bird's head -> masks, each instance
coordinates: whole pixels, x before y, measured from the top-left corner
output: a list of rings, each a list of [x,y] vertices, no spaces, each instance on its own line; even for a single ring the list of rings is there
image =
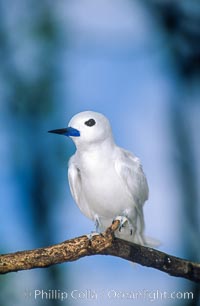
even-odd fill
[[[91,111],[85,111],[75,115],[70,121],[67,128],[58,129],[49,131],[50,133],[54,133],[64,135],[70,137],[74,142],[77,147],[84,147],[96,143],[100,143],[109,138],[112,142],[113,137],[112,136],[112,132],[110,124],[108,120],[105,116],[100,113],[95,112]]]

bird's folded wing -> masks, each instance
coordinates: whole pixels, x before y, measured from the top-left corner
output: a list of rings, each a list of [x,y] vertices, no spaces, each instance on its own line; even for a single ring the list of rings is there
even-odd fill
[[[72,195],[74,199],[77,204],[80,203],[81,189],[81,178],[80,171],[76,165],[74,160],[74,156],[72,156],[69,161],[68,176],[69,184]]]
[[[117,157],[115,163],[115,168],[117,173],[121,179],[127,191],[133,199],[136,204],[140,206],[141,204],[141,207],[148,198],[149,191],[147,181],[144,173],[139,159],[131,153],[121,148],[118,148],[118,151],[116,155]]]

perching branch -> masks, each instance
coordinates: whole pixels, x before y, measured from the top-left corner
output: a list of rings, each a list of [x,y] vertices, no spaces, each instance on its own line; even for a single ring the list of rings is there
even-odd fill
[[[99,255],[110,255],[122,258],[142,265],[160,270],[171,275],[188,279],[195,282],[200,282],[200,264],[192,262],[176,257],[167,254],[151,248],[142,246],[119,239],[114,237],[114,231],[118,229],[119,225],[119,221],[117,219],[105,232],[99,235],[93,236],[91,240],[85,235],[80,237],[65,241],[61,243],[44,248],[37,249],[1,255],[0,256],[0,274],[3,274],[16,271],[37,268],[44,268],[56,264],[70,261],[74,261],[84,256]]]

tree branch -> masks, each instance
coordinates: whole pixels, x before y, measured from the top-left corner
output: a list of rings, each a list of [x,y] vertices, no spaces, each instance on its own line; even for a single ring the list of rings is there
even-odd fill
[[[37,249],[1,255],[0,256],[0,274],[4,274],[6,273],[37,268],[44,268],[56,264],[70,261],[74,261],[84,256],[99,255],[110,255],[118,257],[149,267],[154,268],[174,276],[185,278],[195,282],[200,282],[200,264],[192,262],[176,257],[167,254],[151,248],[142,246],[119,239],[114,237],[114,232],[119,226],[119,222],[117,219],[105,232],[99,235],[93,236],[90,241],[86,235],[44,248]]]

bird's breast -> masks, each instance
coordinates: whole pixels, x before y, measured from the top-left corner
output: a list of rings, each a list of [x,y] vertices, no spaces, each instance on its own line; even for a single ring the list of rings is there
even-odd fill
[[[114,218],[118,214],[122,213],[124,209],[126,209],[127,205],[131,203],[132,200],[129,195],[122,181],[116,172],[114,163],[112,160],[106,161],[101,161],[97,162],[94,160],[87,165],[81,169],[81,177],[82,191],[90,209],[93,210],[94,214],[97,214],[102,217],[109,218]]]

